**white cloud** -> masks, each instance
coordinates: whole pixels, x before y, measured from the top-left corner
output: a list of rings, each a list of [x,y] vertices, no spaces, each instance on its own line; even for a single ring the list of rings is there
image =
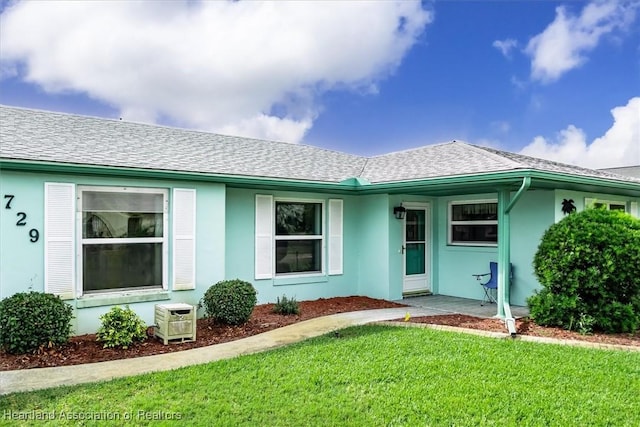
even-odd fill
[[[563,6],[556,8],[556,19],[541,33],[530,39],[525,49],[525,53],[531,57],[531,78],[547,83],[557,80],[565,73],[582,65],[587,59],[586,54],[595,48],[604,36],[612,33],[617,30],[625,29],[634,21],[636,9],[640,6],[640,0],[604,0],[594,1],[584,7],[578,16],[572,16]]]
[[[502,134],[507,134],[511,129],[511,124],[507,121],[494,121],[490,123],[490,125],[493,131]]]
[[[601,168],[640,165],[640,97],[634,97],[624,106],[615,107],[611,110],[614,120],[613,124],[602,137],[597,138],[588,145],[586,135],[582,130],[572,125],[559,132],[554,139],[550,141],[542,136],[538,136],[520,152],[521,154],[592,168]]]
[[[117,107],[126,120],[153,121],[163,118],[182,126],[295,142],[300,141],[319,113],[318,96],[328,90],[354,90],[365,93],[376,93],[376,83],[392,73],[432,19],[431,13],[422,8],[420,1],[348,2],[169,1],[165,2],[127,1],[123,2],[21,2],[7,8],[0,17],[0,39],[2,43],[2,69],[6,77],[14,69],[26,70],[23,78],[51,93],[79,92]]]
[[[492,45],[494,47],[500,51],[505,57],[510,58],[512,50],[518,46],[518,42],[514,39],[509,38],[504,40],[495,40]]]

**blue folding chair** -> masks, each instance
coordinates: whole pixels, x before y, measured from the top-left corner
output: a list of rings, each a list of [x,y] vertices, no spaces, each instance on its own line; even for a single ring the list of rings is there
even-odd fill
[[[478,274],[473,274],[476,280],[480,281],[482,277],[490,276],[486,282],[480,284],[484,290],[484,294],[483,298],[481,302],[481,306],[484,306],[485,303],[497,303],[496,297],[498,284],[498,266],[497,262],[490,262],[489,265],[490,269],[490,273]]]

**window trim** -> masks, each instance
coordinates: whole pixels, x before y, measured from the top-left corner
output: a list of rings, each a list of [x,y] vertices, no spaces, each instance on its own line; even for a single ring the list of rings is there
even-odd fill
[[[453,232],[452,230],[454,225],[498,225],[498,219],[494,220],[466,221],[453,221],[453,205],[469,205],[493,203],[497,206],[498,202],[497,199],[475,199],[473,200],[459,200],[449,201],[447,215],[447,244],[450,246],[486,247],[497,247],[499,243],[495,242],[453,242]]]
[[[87,297],[123,294],[131,294],[164,291],[168,290],[169,242],[169,192],[168,188],[152,187],[134,187],[78,185],[76,191],[76,264],[77,286],[77,295]],[[162,237],[126,238],[83,238],[83,192],[133,193],[144,194],[161,194],[163,199]],[[162,243],[162,284],[160,290],[156,287],[143,287],[119,288],[111,290],[89,291],[84,291],[83,262],[83,245],[106,244],[104,243],[115,244],[142,243]]]
[[[327,251],[326,247],[327,243],[326,216],[326,204],[324,199],[297,198],[283,197],[274,197],[272,211],[272,230],[273,242],[272,246],[273,266],[273,278],[284,278],[309,277],[316,276],[326,276]],[[319,204],[321,207],[321,235],[290,235],[282,236],[277,235],[276,226],[276,211],[278,202]],[[320,240],[321,271],[282,273],[277,273],[277,267],[276,242],[284,240]]]

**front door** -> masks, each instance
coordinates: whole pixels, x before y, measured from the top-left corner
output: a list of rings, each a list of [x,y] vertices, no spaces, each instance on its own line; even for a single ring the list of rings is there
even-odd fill
[[[430,291],[428,263],[428,252],[429,248],[428,241],[428,205],[422,205],[420,206],[407,206],[404,224],[404,239],[402,251],[404,260],[403,294],[421,293]]]

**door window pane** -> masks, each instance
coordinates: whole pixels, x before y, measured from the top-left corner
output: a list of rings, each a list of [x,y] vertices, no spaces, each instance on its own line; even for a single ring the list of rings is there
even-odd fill
[[[406,275],[421,274],[425,273],[425,243],[408,243],[406,246]]]
[[[425,241],[425,210],[406,210],[406,241]]]

